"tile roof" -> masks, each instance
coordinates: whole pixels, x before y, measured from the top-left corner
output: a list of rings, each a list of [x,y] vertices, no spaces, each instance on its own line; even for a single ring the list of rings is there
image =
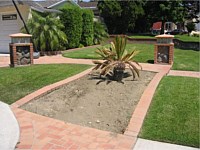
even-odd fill
[[[39,0],[41,1],[35,0],[36,1],[26,0],[15,0],[16,4],[27,5],[38,11],[43,12],[47,11],[52,12],[50,11],[55,11],[57,10],[49,9],[45,9],[48,8],[49,6],[53,6],[52,5],[57,3],[61,1],[64,1],[62,0],[45,0],[47,1],[41,0],[43,1]],[[14,6],[13,5],[12,0],[0,0],[0,7]]]
[[[97,6],[98,2],[96,1],[94,2],[78,2],[78,5],[83,8],[97,8]]]

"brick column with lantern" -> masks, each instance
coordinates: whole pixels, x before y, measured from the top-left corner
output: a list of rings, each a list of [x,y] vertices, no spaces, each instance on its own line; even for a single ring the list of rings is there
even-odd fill
[[[33,45],[30,41],[30,39],[32,35],[28,34],[18,33],[17,34],[13,34],[9,35],[11,37],[10,50],[10,66],[13,67],[21,65],[24,65],[33,64]]]
[[[169,65],[173,64],[174,54],[174,45],[173,40],[174,36],[172,35],[167,35],[163,34],[165,35],[160,35],[156,36],[157,42],[155,45],[154,54],[154,63],[157,64],[171,64]]]

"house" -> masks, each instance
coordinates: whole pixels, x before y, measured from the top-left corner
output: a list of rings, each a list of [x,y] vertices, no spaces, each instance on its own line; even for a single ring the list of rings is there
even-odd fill
[[[160,34],[162,26],[162,22],[157,22],[153,23],[152,29],[151,33],[152,31],[152,34],[156,35]],[[177,29],[177,26],[172,22],[165,22],[164,25],[164,33],[173,31],[173,30]]]
[[[11,34],[20,32],[20,29],[24,26],[22,21],[13,4],[12,0],[1,0],[0,3],[0,53],[9,53],[9,44],[11,40],[9,36]],[[32,1],[22,0],[15,0],[15,2],[21,14],[24,21],[26,22],[31,16],[31,12],[32,10],[43,13],[46,12],[51,12],[56,13],[60,12],[59,9],[66,6],[67,5],[74,5],[78,7],[79,7],[74,1],[66,0],[42,0],[38,1],[36,0]]]
[[[96,1],[92,1],[86,2],[82,1],[78,1],[78,3],[77,3],[80,7],[84,9],[88,9],[92,10],[94,14],[94,18],[96,19],[100,19],[99,15],[100,17],[99,13],[100,14],[98,9],[97,6],[98,2]]]

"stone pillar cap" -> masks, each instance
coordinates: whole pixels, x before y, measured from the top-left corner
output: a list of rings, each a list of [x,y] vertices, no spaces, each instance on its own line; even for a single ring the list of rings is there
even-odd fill
[[[157,38],[174,38],[174,35],[162,34],[163,35],[154,36]]]
[[[15,33],[17,34],[12,34],[8,35],[12,38],[23,37],[31,37],[33,36],[29,34],[19,33]]]

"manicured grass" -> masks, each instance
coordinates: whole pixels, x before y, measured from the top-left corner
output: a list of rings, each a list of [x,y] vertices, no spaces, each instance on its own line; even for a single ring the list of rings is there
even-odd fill
[[[11,104],[17,100],[18,100],[28,94],[47,85],[54,83],[76,74],[89,68],[91,66],[85,65],[64,64],[60,64],[58,65],[34,65],[25,67],[7,68],[1,68],[0,71],[0,100],[6,103]]]
[[[131,38],[135,38],[144,39],[145,38],[156,39],[155,36],[156,35],[134,35],[132,36],[128,36]]]
[[[181,40],[181,41],[190,42],[200,42],[200,38],[199,37],[189,36],[186,34],[182,35],[175,35],[175,38]]]
[[[182,35],[174,35],[176,39],[178,39],[182,41],[189,42],[200,42],[200,38],[199,37],[189,36],[186,34]],[[155,39],[155,36],[153,35],[134,35],[132,36],[128,36],[131,38],[140,38],[138,39],[150,38]]]
[[[196,78],[184,77],[176,77],[168,76],[163,78],[156,92],[149,110],[144,122],[141,132],[139,136],[142,138],[159,141],[174,143],[182,145],[186,145],[194,147],[199,147],[199,134],[200,130],[199,129],[199,83],[200,79]]]
[[[135,56],[135,60],[139,61],[140,62],[148,62],[148,60],[153,60],[153,57],[154,45],[142,44],[127,44],[127,50],[136,50],[141,51]],[[73,51],[71,51],[67,52],[67,51],[64,53],[63,54],[64,57],[72,58],[83,59],[100,59],[100,57],[94,52],[98,49],[96,48],[84,48],[79,50]],[[100,48],[103,46],[97,46]],[[105,45],[108,46],[110,45]]]
[[[96,50],[98,49],[93,47],[91,48],[83,48],[79,50],[71,51],[65,51],[63,54],[64,57],[72,58],[85,59],[97,59],[101,58],[95,53],[95,49]],[[97,46],[100,47],[102,46]]]
[[[174,52],[174,62],[173,69],[176,70],[199,71],[199,57],[200,53],[199,51],[187,50],[175,49]],[[135,56],[135,58],[134,59],[139,62],[144,63],[153,63],[154,57],[154,45],[152,44],[127,44],[127,49],[129,50],[133,49],[141,51]],[[65,57],[74,58],[93,59],[100,59],[96,53],[95,54],[95,50],[98,48],[85,48],[83,49],[78,50],[74,51],[66,52],[62,55]]]
[[[199,71],[200,69],[199,63],[200,63],[199,61],[200,51],[187,50],[175,49],[174,54],[174,63],[172,69],[177,70],[195,71]]]

